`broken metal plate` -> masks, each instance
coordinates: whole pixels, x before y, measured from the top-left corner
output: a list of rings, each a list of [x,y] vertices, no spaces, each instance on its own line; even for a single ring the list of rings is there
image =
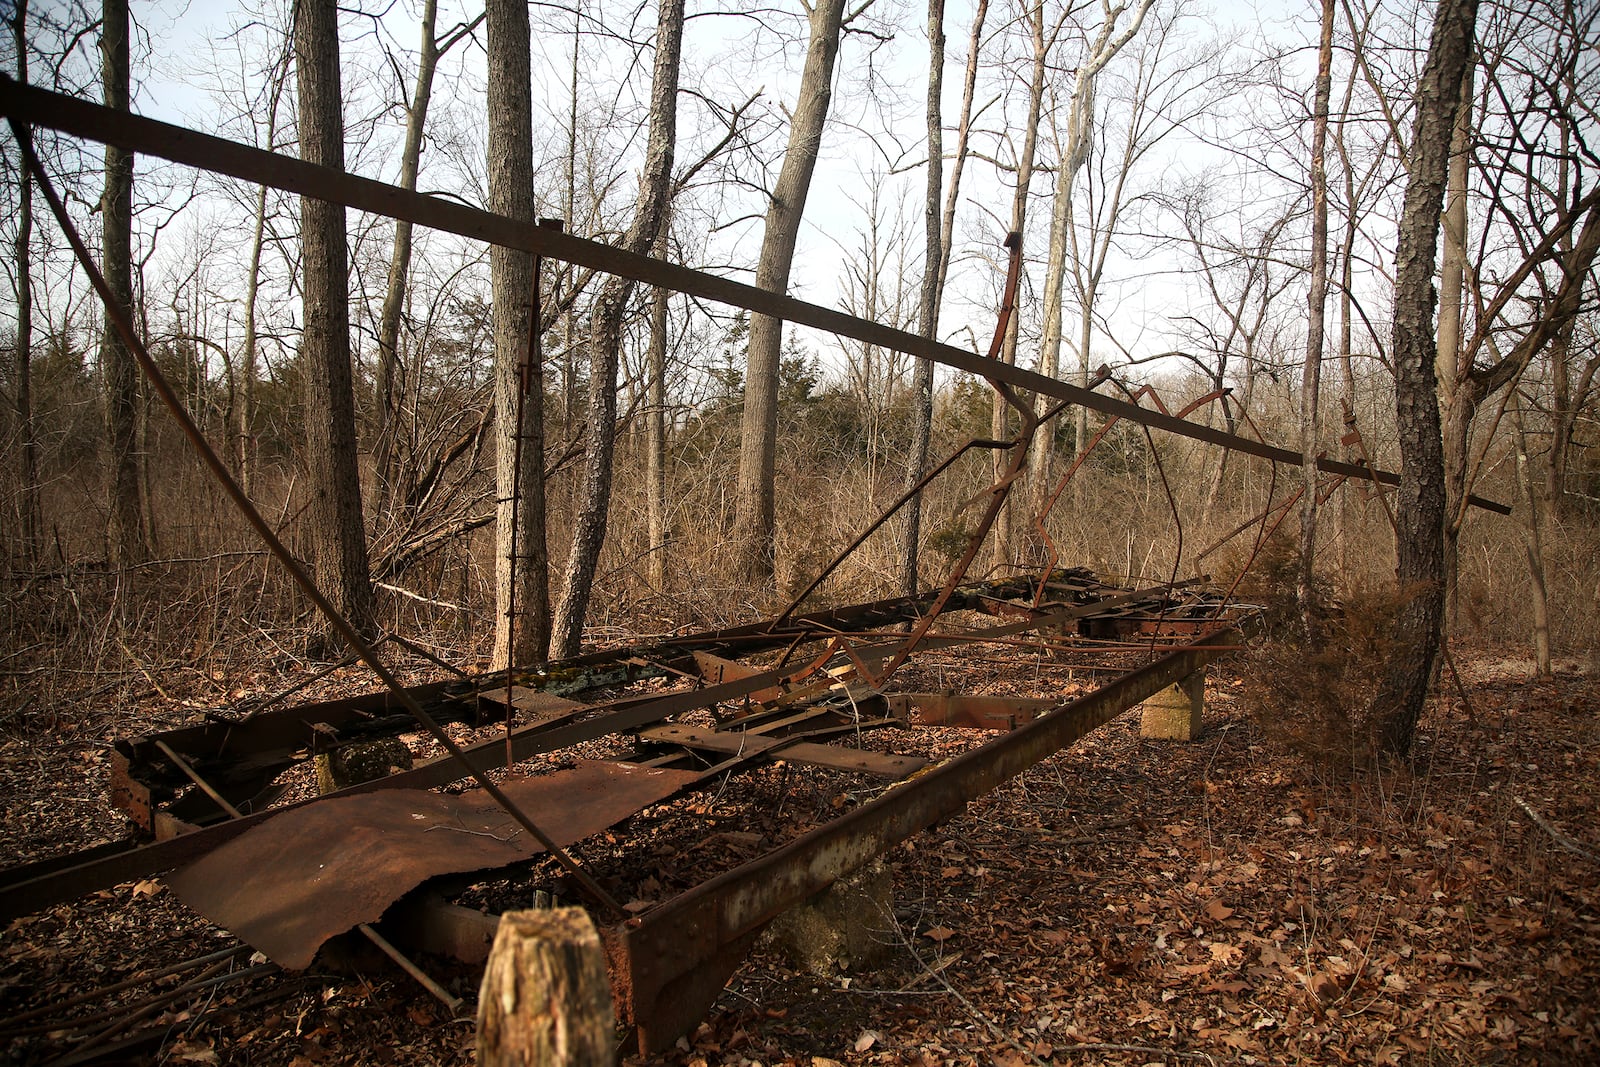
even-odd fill
[[[304,969],[325,941],[364,922],[375,922],[393,902],[430,877],[505,866],[541,853],[544,848],[488,796],[478,789],[456,796],[418,790],[385,790],[330,800],[286,811],[223,845],[167,878],[170,886],[189,907],[232,932],[287,969]],[[571,769],[505,783],[502,790],[560,847],[599,832],[695,783],[701,774],[603,761],[583,761]]]

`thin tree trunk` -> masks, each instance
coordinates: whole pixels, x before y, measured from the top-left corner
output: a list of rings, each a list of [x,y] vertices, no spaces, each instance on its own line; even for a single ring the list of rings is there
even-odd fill
[[[17,313],[17,336],[15,342],[15,408],[20,437],[20,548],[24,563],[31,567],[39,562],[42,522],[36,436],[32,405],[32,286],[31,281],[32,175],[25,167],[20,167],[17,224],[15,239],[15,266]],[[19,0],[11,20],[16,51],[17,81],[24,85],[28,83],[27,0]]]
[[[106,393],[106,420],[111,463],[109,547],[112,559],[123,566],[142,560],[148,554],[140,487],[140,453],[137,433],[139,388],[136,365],[115,331],[106,325],[100,342],[100,358]],[[102,271],[117,303],[132,318],[132,265],[131,214],[134,161],[131,152],[108,145],[105,149],[105,185],[101,203],[102,225]],[[130,69],[128,0],[103,0],[101,40],[103,91],[106,107],[128,111]]]
[[[374,452],[377,505],[381,510],[394,490],[396,441],[394,382],[398,362],[399,330],[405,299],[412,245],[412,223],[402,219],[396,221],[384,303],[381,308],[377,334],[376,409],[377,421]],[[420,52],[413,98],[408,112],[404,147],[401,159],[400,188],[415,191],[433,78],[439,52],[435,29],[437,0],[425,0],[421,24]]]
[[[495,636],[491,667],[495,670],[544,662],[549,644],[549,603],[544,490],[543,367],[529,366],[526,395],[521,396],[520,364],[532,347],[532,332],[538,325],[538,309],[532,307],[535,263],[527,253],[492,245],[490,252],[492,298],[497,507],[495,571]],[[536,216],[532,161],[530,31],[527,4],[521,0],[490,0],[486,5],[488,139],[487,152],[489,210],[516,219],[531,220]],[[515,620],[509,617],[513,603],[517,608]]]
[[[1471,161],[1473,76],[1473,65],[1469,63],[1463,73],[1451,147],[1443,225],[1436,370],[1444,416],[1447,499],[1457,499],[1465,484],[1470,424],[1480,397],[1474,398],[1465,374],[1468,369],[1462,349],[1467,248],[1467,181]],[[1456,585],[1461,527],[1467,509],[1454,507],[1447,511],[1444,534],[1446,632],[1455,628],[1459,617]]]
[[[1437,349],[1434,331],[1434,280],[1439,222],[1463,69],[1472,59],[1478,0],[1442,0],[1437,9],[1426,64],[1416,95],[1416,111],[1408,162],[1408,177],[1398,235],[1392,352],[1396,370],[1396,412],[1402,471],[1398,507],[1398,585],[1403,601],[1395,622],[1395,651],[1372,702],[1383,748],[1403,756],[1409,753],[1431,681],[1440,644],[1444,590],[1443,523],[1446,503],[1435,360]]]
[[[371,632],[374,622],[374,604],[368,564],[360,489],[354,413],[348,298],[348,254],[344,207],[309,197],[301,197],[304,321],[300,363],[306,394],[306,439],[312,501],[312,539],[317,578],[325,593],[358,631]],[[298,82],[298,114],[301,157],[311,163],[343,171],[344,157],[339,43],[336,0],[299,0],[295,7],[294,41]],[[319,642],[326,653],[337,638],[325,629]]]
[[[1513,394],[1510,405],[1514,434],[1516,477],[1521,515],[1519,523],[1530,582],[1530,609],[1532,616],[1532,636],[1538,677],[1550,677],[1552,670],[1550,623],[1546,570],[1541,531],[1547,516],[1547,509],[1533,475],[1528,454],[1521,398]]]
[[[734,567],[755,594],[773,589],[775,562],[775,463],[782,322],[766,315],[751,314],[750,321],[738,481],[735,504],[734,542],[738,556]],[[798,234],[832,96],[833,73],[840,42],[845,0],[815,0],[810,12],[810,39],[784,161],[770,198],[755,277],[757,287],[776,293],[786,293]]]
[[[236,466],[242,488],[248,493],[252,491],[256,470],[254,447],[255,391],[258,360],[257,304],[260,285],[260,271],[265,233],[265,217],[268,197],[267,186],[261,185],[258,190],[244,305],[244,332],[242,361],[239,373],[241,384],[236,412]],[[268,106],[265,147],[269,151],[275,150],[278,108],[287,79],[293,42],[287,46],[277,71]]]
[[[1097,78],[1109,62],[1138,32],[1154,0],[1142,0],[1127,28],[1117,33],[1116,21],[1124,9],[1120,6],[1106,9],[1106,16],[1075,75],[1064,142],[1059,143],[1059,157],[1050,219],[1044,299],[1040,373],[1050,378],[1058,378],[1063,328],[1063,290],[1070,245],[1075,255],[1077,244],[1072,231],[1076,178],[1089,157],[1094,131],[1094,103]],[[1080,291],[1079,354],[1079,387],[1087,388],[1090,377],[1089,367],[1093,309],[1100,275],[1097,269]],[[1053,433],[1047,433],[1036,454],[1032,496],[1035,515],[1041,513],[1049,497],[1053,454]],[[1075,447],[1081,450],[1087,443],[1087,410],[1080,407],[1075,414]]]
[[[647,355],[649,376],[646,417],[646,487],[649,548],[647,575],[652,588],[659,593],[665,590],[668,572],[668,546],[671,535],[666,498],[666,452],[667,430],[666,407],[666,358],[669,328],[669,289],[657,286],[651,293],[649,346]],[[664,259],[667,251],[666,230],[664,226],[656,242],[655,256]]]
[[[1027,203],[1035,161],[1037,140],[1049,47],[1045,37],[1045,21],[1043,0],[1035,0],[1027,17],[1034,51],[1028,87],[1028,108],[1013,194],[1011,231],[1020,235],[1024,233],[1027,216]],[[1008,495],[995,520],[990,536],[990,563],[997,568],[1007,565],[1011,561],[1013,496]],[[1008,418],[1009,405],[997,390],[992,398],[990,436],[998,441],[1009,438]],[[1003,363],[1015,366],[1021,316],[1012,315],[999,357]],[[1009,453],[996,449],[992,458],[992,475],[997,483],[1004,475],[1009,461]]]
[[[945,55],[944,0],[928,0],[929,67],[925,112],[927,168],[925,178],[924,217],[924,262],[919,294],[918,330],[921,336],[936,340],[943,248],[940,209],[943,169],[942,85]],[[933,363],[919,358],[914,369],[912,389],[912,433],[904,483],[908,489],[922,479],[930,446],[933,394]],[[907,504],[902,588],[907,597],[917,594],[919,582],[919,554],[921,531],[921,493]]]
[[[554,615],[552,652],[557,659],[578,654],[598,560],[604,541],[611,492],[615,440],[616,388],[623,319],[635,282],[613,275],[597,295],[590,333],[590,371],[587,443],[582,495],[567,563],[565,585]],[[661,0],[659,6],[648,140],[637,208],[621,247],[640,255],[654,247],[665,223],[670,195],[676,138],[676,109],[685,0]]]
[[[1331,94],[1331,78],[1335,0],[1322,0],[1322,18],[1315,91],[1310,172],[1312,224],[1307,338],[1302,375],[1300,425],[1302,454],[1301,539],[1297,589],[1302,625],[1308,641],[1314,640],[1319,607],[1316,586],[1316,553],[1318,477],[1317,458],[1320,434],[1320,379],[1324,351],[1328,272],[1328,205],[1326,152]]]

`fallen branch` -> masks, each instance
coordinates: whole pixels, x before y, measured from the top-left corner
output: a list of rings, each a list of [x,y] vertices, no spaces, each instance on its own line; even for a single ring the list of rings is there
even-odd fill
[[[1519,796],[1513,794],[1513,800],[1528,816],[1558,844],[1567,850],[1584,857],[1595,863],[1600,863],[1600,855],[1588,849],[1550,824],[1529,803]]]

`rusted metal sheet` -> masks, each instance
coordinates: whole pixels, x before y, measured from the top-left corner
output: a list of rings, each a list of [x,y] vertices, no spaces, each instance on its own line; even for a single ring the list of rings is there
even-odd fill
[[[477,790],[455,796],[417,790],[385,790],[305,806],[266,821],[167,878],[170,886],[191,908],[232,932],[288,969],[304,969],[327,939],[365,922],[377,921],[394,901],[427,879],[438,875],[501,867],[533,856],[544,850],[507,812]],[[697,773],[587,760],[566,771],[504,783],[503,790],[524,810],[537,813],[541,828],[563,847],[604,829],[700,780]]]
[[[1098,690],[886,791],[882,796],[780,848],[667,901],[629,922],[605,929],[619,1014],[637,1028],[639,1050],[647,1054],[662,1050],[697,1024],[761,929],[777,915],[924,828],[959,813],[965,805],[1222,654],[1231,632],[1223,629],[1195,645],[1175,650]]]
[[[961,728],[1009,731],[1062,704],[1062,699],[1001,697],[942,692],[938,693],[900,693],[889,697],[890,707],[898,713],[909,715],[912,721],[921,725],[951,726]]]

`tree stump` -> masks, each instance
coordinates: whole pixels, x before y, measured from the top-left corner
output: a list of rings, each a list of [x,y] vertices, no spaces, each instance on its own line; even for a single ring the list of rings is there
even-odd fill
[[[594,924],[582,908],[566,908],[506,912],[502,917],[481,985],[478,1011],[477,1050],[479,1067],[611,1067],[616,1063],[615,1024],[604,951]]]
[[[349,744],[328,752],[318,753],[314,760],[319,794],[325,794],[411,769],[413,765],[413,756],[408,746],[398,738],[380,738],[374,740]]]

